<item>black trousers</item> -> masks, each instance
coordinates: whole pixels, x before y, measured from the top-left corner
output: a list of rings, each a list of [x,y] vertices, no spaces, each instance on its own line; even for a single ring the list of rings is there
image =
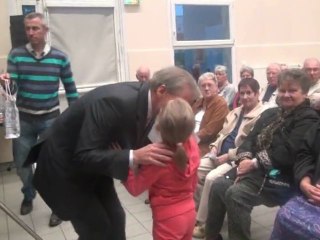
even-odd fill
[[[110,182],[106,183],[103,179],[96,187],[94,193],[92,196],[91,200],[85,209],[81,209],[79,213],[75,218],[71,219],[71,222],[75,230],[79,236],[79,240],[125,240],[125,213],[121,205],[114,187],[112,188],[105,187],[110,184]]]

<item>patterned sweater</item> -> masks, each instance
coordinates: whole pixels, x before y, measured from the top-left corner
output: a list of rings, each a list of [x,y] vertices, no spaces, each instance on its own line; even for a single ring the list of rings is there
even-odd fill
[[[20,114],[20,118],[29,121],[36,120],[46,120],[54,118],[60,114],[59,105],[59,96],[58,94],[60,78],[64,86],[66,92],[66,96],[69,104],[79,97],[72,75],[69,61],[64,53],[52,47],[48,53],[40,59],[35,58],[27,49],[25,46],[21,46],[12,50],[9,54],[8,59],[8,72],[10,73],[10,77],[15,83],[13,91],[17,91],[17,104]]]

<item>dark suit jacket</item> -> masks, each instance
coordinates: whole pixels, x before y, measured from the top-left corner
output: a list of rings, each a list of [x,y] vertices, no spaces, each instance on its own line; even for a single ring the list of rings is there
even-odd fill
[[[135,149],[141,146],[144,137],[143,132],[145,127],[148,108],[148,93],[149,87],[147,83],[131,83],[127,82],[99,87],[85,95],[67,109],[54,123],[46,139],[32,150],[27,161],[37,161],[37,166],[34,178],[34,185],[49,207],[63,219],[67,220],[76,216],[81,210],[85,208],[87,203],[92,200],[92,196],[97,192],[97,188],[103,188],[104,192],[109,191],[114,191],[113,178],[125,180],[128,174],[129,156],[129,149]],[[112,142],[120,143],[122,150],[110,150],[109,147]],[[100,179],[104,179],[105,184],[101,184]]]

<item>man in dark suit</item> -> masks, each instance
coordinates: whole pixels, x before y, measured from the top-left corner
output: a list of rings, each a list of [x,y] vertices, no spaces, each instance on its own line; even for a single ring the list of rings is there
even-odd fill
[[[199,94],[196,83],[189,73],[177,67],[170,67],[158,71],[149,83],[126,82],[100,87],[90,92],[81,98],[70,107],[56,120],[47,136],[43,142],[34,147],[28,158],[28,162],[37,161],[37,166],[34,178],[34,185],[47,204],[64,220],[71,220],[80,240],[125,239],[125,215],[114,187],[113,178],[123,180],[127,178],[129,167],[134,168],[142,164],[155,164],[165,167],[165,162],[171,159],[173,153],[166,145],[158,143],[149,144],[147,137],[150,124],[162,106],[166,104],[169,99],[180,97],[191,103],[197,98]],[[121,150],[110,148],[114,144],[120,145]]]

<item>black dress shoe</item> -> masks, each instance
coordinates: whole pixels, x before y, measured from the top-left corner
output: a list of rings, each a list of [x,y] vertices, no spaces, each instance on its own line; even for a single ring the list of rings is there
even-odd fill
[[[52,213],[50,217],[49,224],[50,227],[54,227],[62,223],[62,221],[58,216],[53,213]]]
[[[26,200],[24,199],[21,204],[20,213],[22,215],[26,215],[30,213],[33,209],[33,204],[32,200]]]

